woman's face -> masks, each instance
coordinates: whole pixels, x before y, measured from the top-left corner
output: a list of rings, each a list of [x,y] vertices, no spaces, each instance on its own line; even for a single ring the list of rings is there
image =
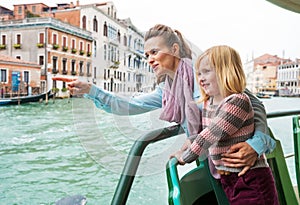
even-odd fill
[[[165,43],[162,37],[152,37],[145,42],[144,46],[145,54],[148,60],[149,65],[151,66],[157,77],[159,77],[165,74],[169,75],[170,77],[174,76],[176,70],[179,62],[179,60],[178,55],[176,58],[177,51],[175,47],[173,48],[168,48]]]
[[[211,67],[209,60],[207,56],[206,56],[201,60],[200,65],[198,71],[198,78],[200,87],[203,89],[206,94],[210,96],[214,96],[214,99],[220,97],[220,92],[217,80],[217,75],[216,77],[215,69]]]

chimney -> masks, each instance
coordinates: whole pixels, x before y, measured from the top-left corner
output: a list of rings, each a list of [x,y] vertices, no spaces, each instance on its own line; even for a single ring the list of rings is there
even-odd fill
[[[80,5],[80,4],[79,0],[77,0],[76,3],[76,7],[79,7]]]

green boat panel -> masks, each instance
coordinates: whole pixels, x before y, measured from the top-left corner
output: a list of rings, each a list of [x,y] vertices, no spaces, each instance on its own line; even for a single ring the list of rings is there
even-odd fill
[[[300,199],[300,116],[298,115],[293,117],[293,127],[294,143],[295,161],[296,176],[298,187],[298,195]]]
[[[271,153],[267,155],[268,162],[272,170],[273,175],[275,180],[277,190],[280,204],[283,205],[294,205],[298,204],[296,196],[290,177],[286,163],[286,162],[282,148],[280,141],[275,138],[271,130],[269,128],[270,132],[270,136],[274,138],[276,141],[276,146],[275,150]]]
[[[199,163],[197,168],[192,172],[186,174],[180,179],[178,178],[177,167],[177,160],[171,159],[167,164],[167,175],[169,190],[169,204],[181,205],[193,201],[193,205],[200,204],[204,205],[203,201],[212,201],[209,205],[219,204],[226,205],[228,204],[226,197],[223,190],[216,180],[211,180],[213,179],[208,170],[208,166],[205,165],[206,161]],[[146,147],[150,144],[185,133],[179,125],[172,126],[153,130],[137,139],[131,148],[113,197],[111,205],[115,205],[126,204],[127,199],[139,165],[140,160]],[[293,205],[299,204],[296,200],[296,195],[292,187],[282,149],[280,142],[277,139],[277,148],[272,154],[268,155],[268,160],[275,176],[276,184],[279,190],[280,200],[284,201],[284,204]],[[296,169],[298,188],[300,184],[299,178],[299,138],[299,117],[294,122],[294,137],[298,140],[295,144],[296,160],[297,158]],[[273,112],[267,114],[267,118],[273,118],[296,115],[300,115],[300,110],[293,110],[289,111]],[[196,181],[194,187],[201,187],[199,193],[189,194],[192,196],[190,201],[184,201],[189,195],[181,190],[189,190],[188,183]],[[198,173],[204,177],[201,181]],[[194,200],[199,196],[201,200]],[[192,190],[198,190],[193,188]]]
[[[223,205],[229,204],[222,188],[218,181],[213,178],[210,173],[208,167],[207,161],[201,162],[198,167],[195,168],[190,171],[180,179],[178,177],[178,172],[177,167],[178,163],[176,159],[171,159],[167,165],[166,171],[169,189],[169,205],[180,205],[203,204],[207,204],[207,198],[202,200],[202,196],[203,197],[210,192],[215,194],[210,196],[209,200],[214,200],[211,198],[215,198],[219,202],[216,204]],[[271,130],[269,129],[271,138],[272,136],[276,141],[276,148],[272,153],[267,155],[268,162],[272,170],[275,181],[280,203],[282,205],[294,205],[298,204],[297,200],[288,171],[282,148],[280,141],[275,138]],[[299,160],[298,165],[297,170],[299,170]],[[299,135],[300,137],[300,132],[298,126]],[[299,119],[298,122],[297,120],[299,127]],[[299,174],[299,171],[296,172]]]

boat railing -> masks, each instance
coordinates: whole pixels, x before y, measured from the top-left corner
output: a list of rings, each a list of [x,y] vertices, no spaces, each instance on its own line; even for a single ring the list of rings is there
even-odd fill
[[[148,145],[159,141],[173,137],[184,133],[183,129],[179,125],[175,125],[169,127],[153,130],[137,139],[134,144],[133,144],[129,153],[122,172],[114,194],[111,204],[114,205],[126,204],[137,170],[142,156],[145,149]],[[293,110],[291,111],[280,111],[267,113],[267,119],[274,118],[296,115],[300,115],[300,110]],[[290,153],[287,157],[292,157]],[[299,188],[299,183],[298,186]]]

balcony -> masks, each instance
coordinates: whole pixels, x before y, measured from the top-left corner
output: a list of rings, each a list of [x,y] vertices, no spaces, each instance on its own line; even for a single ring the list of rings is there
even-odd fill
[[[37,47],[39,48],[43,48],[44,47],[44,43],[37,43]]]
[[[4,44],[0,44],[0,50],[2,50],[6,49],[6,45]]]
[[[67,52],[68,51],[68,47],[67,46],[63,46],[62,49],[62,51]]]
[[[110,68],[117,69],[119,68],[120,62],[118,61],[114,61],[112,65],[110,65]]]
[[[57,44],[53,44],[52,47],[55,51],[56,50],[59,48],[59,45]]]
[[[57,74],[59,72],[58,69],[52,69],[52,74]]]
[[[84,55],[85,53],[85,51],[81,50],[79,52],[80,55]]]
[[[21,49],[21,44],[15,44],[12,46],[16,49]]]
[[[77,50],[78,49],[72,48],[71,51],[71,53],[76,54]]]

